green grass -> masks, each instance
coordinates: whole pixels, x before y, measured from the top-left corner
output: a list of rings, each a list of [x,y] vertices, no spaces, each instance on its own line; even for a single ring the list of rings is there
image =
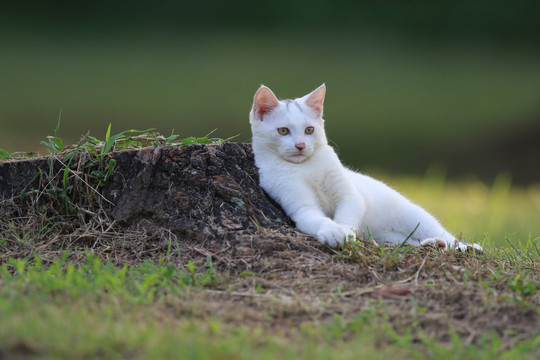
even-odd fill
[[[157,129],[138,130],[132,129],[123,131],[117,134],[111,135],[112,123],[108,125],[104,140],[89,135],[89,133],[81,137],[77,143],[69,145],[65,144],[63,139],[58,136],[61,122],[59,117],[53,136],[47,136],[47,141],[41,141],[40,144],[45,146],[49,152],[52,160],[58,151],[66,163],[76,153],[88,151],[99,161],[103,160],[105,155],[112,151],[116,151],[132,149],[140,149],[146,147],[167,147],[197,144],[220,144],[234,138],[234,136],[227,139],[209,138],[209,134],[203,137],[195,137],[193,136],[182,139],[176,133],[166,137],[155,131]],[[33,152],[16,152],[12,153],[0,148],[0,160],[19,160],[31,158],[40,154]],[[52,172],[52,164],[48,169]],[[48,177],[52,176],[51,172]]]
[[[330,320],[322,322],[304,322],[291,327],[274,329],[263,323],[257,325],[236,323],[229,324],[220,319],[219,311],[207,313],[202,309],[200,300],[207,290],[228,283],[208,263],[205,268],[197,269],[191,265],[184,269],[164,263],[155,265],[149,262],[118,268],[89,254],[84,264],[76,266],[68,261],[70,254],[66,253],[45,266],[43,259],[13,260],[0,268],[0,350],[9,356],[28,358],[102,358],[157,359],[174,358],[207,359],[221,358],[232,359],[328,359],[355,359],[362,357],[373,359],[384,359],[390,357],[424,359],[434,358],[441,359],[532,359],[539,354],[540,333],[532,334],[529,339],[507,348],[497,336],[487,331],[478,345],[471,345],[452,332],[448,343],[439,343],[413,323],[406,328],[396,330],[386,313],[393,304],[374,301],[364,310],[352,316],[343,317],[337,314]],[[516,277],[506,285],[514,292],[514,301],[523,302],[540,290],[534,283],[525,296],[523,290],[526,281]],[[478,281],[477,286],[486,288],[486,294],[495,283],[506,280],[505,274],[497,273],[488,281]],[[504,255],[498,253],[493,259],[504,262]],[[426,312],[413,304],[413,311]],[[273,295],[263,293],[269,300]]]

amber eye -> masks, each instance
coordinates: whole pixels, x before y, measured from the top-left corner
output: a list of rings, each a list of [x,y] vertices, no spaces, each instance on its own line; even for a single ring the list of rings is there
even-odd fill
[[[283,135],[287,135],[289,133],[289,129],[284,127],[276,129],[278,130],[279,134]]]
[[[313,134],[314,130],[314,127],[310,127],[312,126],[308,127],[305,129],[305,133],[309,135]]]

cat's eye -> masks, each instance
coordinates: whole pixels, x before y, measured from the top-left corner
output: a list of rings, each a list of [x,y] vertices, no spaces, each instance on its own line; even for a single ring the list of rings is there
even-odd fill
[[[305,130],[305,132],[308,136],[309,135],[313,134],[314,131],[314,127],[310,126],[311,127],[307,127]]]
[[[284,127],[280,128],[277,129],[279,134],[282,135],[287,135],[289,133],[289,129]]]

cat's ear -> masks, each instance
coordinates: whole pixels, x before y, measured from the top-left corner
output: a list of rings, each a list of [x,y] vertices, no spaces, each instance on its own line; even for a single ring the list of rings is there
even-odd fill
[[[266,86],[262,85],[255,94],[254,98],[252,111],[257,118],[262,121],[264,115],[270,112],[274,109],[279,105],[279,101],[272,91]]]
[[[324,100],[326,91],[326,86],[323,84],[309,94],[304,97],[306,103],[309,107],[315,111],[318,117],[322,117],[324,104]]]

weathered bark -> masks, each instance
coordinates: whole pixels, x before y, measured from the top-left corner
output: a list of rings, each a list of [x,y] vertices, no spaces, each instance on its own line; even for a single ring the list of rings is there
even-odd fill
[[[221,145],[191,145],[168,148],[149,148],[116,152],[110,155],[117,161],[114,173],[102,195],[112,203],[107,210],[112,219],[122,226],[130,226],[143,220],[170,230],[180,238],[201,239],[225,238],[232,235],[254,234],[259,226],[267,228],[280,229],[286,233],[295,232],[292,222],[274,202],[270,200],[258,185],[258,174],[250,144],[226,143]],[[38,168],[45,173],[49,172],[50,157],[20,161],[0,162],[0,198],[17,197],[23,189],[37,188],[39,180]],[[57,181],[61,181],[64,165],[59,161],[55,161],[54,171]]]

